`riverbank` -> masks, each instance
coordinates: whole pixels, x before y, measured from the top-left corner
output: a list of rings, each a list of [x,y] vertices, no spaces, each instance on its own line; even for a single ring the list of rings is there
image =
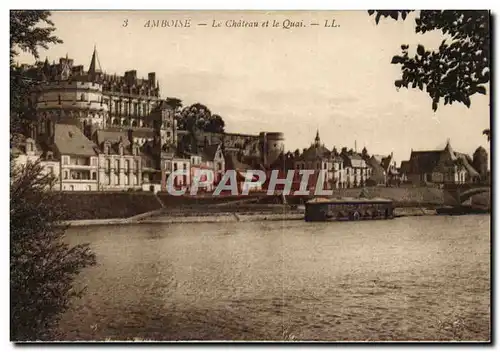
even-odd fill
[[[131,224],[168,224],[191,223],[220,223],[243,222],[270,221],[281,221],[304,220],[304,212],[296,210],[294,211],[272,212],[268,211],[252,212],[231,212],[223,211],[219,212],[203,213],[198,212],[167,215],[168,214],[159,214],[151,217],[131,219],[95,219],[66,221],[63,225],[68,225],[73,227],[82,226],[124,225]],[[422,216],[426,216],[437,215],[436,209],[423,208],[419,207],[407,207],[405,208],[395,208],[395,217]]]
[[[146,223],[173,223],[218,222],[285,220],[297,220],[303,218],[303,213],[298,211],[309,197],[291,196],[287,197],[284,205],[282,196],[268,196],[264,193],[247,196],[233,196],[229,195],[217,197],[206,195],[177,197],[162,193],[140,192],[61,192],[60,196],[62,204],[70,210],[64,224],[72,226],[115,225]],[[411,216],[436,215],[436,209],[451,206],[453,201],[447,193],[440,189],[429,187],[409,187],[405,188],[369,187],[365,189],[370,197],[378,197],[390,199],[394,202],[396,216]],[[335,191],[334,197],[355,197],[359,196],[360,189],[343,189]],[[489,208],[489,199],[484,195],[478,195],[483,198],[471,203]]]

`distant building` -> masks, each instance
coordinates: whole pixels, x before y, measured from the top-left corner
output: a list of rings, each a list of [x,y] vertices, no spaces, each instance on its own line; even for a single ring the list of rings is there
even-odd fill
[[[345,148],[342,149],[341,156],[344,162],[346,185],[347,188],[357,187],[361,187],[365,186],[367,181],[371,175],[372,170],[370,166],[366,162],[363,158],[362,155],[351,150],[349,151]]]
[[[346,186],[344,181],[345,177],[343,173],[343,166],[344,160],[338,155],[336,155],[330,151],[321,142],[319,134],[318,130],[314,142],[300,154],[295,157],[294,162],[294,169],[299,170],[314,170],[315,174],[310,177],[310,187],[312,188],[316,186],[317,178],[321,171],[326,175],[324,182],[323,189],[329,189],[342,188]]]
[[[443,150],[420,151],[412,151],[409,162],[408,178],[413,184],[430,183],[442,184],[447,183],[453,183],[457,184],[477,181],[479,177],[479,173],[471,166],[472,161],[468,155],[461,153],[457,153],[453,150],[449,141]]]

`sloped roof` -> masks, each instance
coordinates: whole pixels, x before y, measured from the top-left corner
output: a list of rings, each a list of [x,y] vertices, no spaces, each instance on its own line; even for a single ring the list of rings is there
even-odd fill
[[[308,149],[303,152],[299,159],[304,160],[313,160],[329,158],[331,154],[331,152],[323,145],[311,145]]]
[[[127,132],[123,131],[97,130],[97,140],[99,144],[99,145],[104,142],[108,141],[112,143],[117,143],[121,141],[123,143],[124,147],[129,145],[130,143],[128,139],[128,135]]]
[[[64,124],[56,124],[54,130],[54,142],[60,154],[83,156],[92,156],[96,155],[96,150],[97,146],[85,136],[77,126]]]
[[[211,145],[207,145],[207,146],[203,148],[203,150],[201,154],[203,162],[204,161],[213,161],[215,158],[216,153],[219,148],[219,144],[213,144]]]
[[[381,162],[380,163],[384,170],[388,170],[388,169],[391,165],[392,158],[389,154],[389,156],[382,158]]]
[[[466,169],[469,174],[470,175],[474,177],[475,176],[479,176],[479,173],[475,170],[471,164],[472,164],[472,160],[471,160],[469,155],[461,153],[455,153],[455,154],[457,157],[457,159],[461,160],[461,161],[463,165]]]
[[[402,173],[408,173],[410,170],[410,162],[408,161],[403,161],[401,162],[400,171]]]
[[[230,152],[226,153],[225,152],[224,158],[225,156],[226,168],[228,170],[235,170],[240,171],[247,170],[251,170],[252,168],[251,166],[242,162],[238,160],[236,153]]]
[[[378,159],[376,157],[372,156],[373,157],[369,158],[366,162],[368,166],[372,168],[372,173],[369,179],[374,181],[378,184],[386,183],[385,182],[385,174],[384,176],[385,171],[381,164],[380,164]]]
[[[410,173],[428,173],[432,172],[439,162],[441,156],[442,150],[436,150],[432,151],[412,151],[410,158]]]
[[[344,161],[345,166],[348,167],[355,167],[353,168],[359,167],[363,167],[364,158],[359,154],[357,153],[348,153],[346,154],[342,154],[342,157]]]

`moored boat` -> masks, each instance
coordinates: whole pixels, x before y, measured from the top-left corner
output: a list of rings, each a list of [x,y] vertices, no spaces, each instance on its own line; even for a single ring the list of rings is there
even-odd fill
[[[305,221],[319,221],[342,220],[349,220],[354,221],[363,220],[394,219],[394,210],[393,201],[389,199],[377,198],[338,198],[334,199],[324,198],[316,198],[307,202],[305,206]]]

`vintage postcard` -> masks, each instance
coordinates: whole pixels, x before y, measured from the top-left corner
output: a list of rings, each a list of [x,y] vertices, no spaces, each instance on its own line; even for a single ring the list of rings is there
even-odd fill
[[[107,341],[440,342],[491,342],[490,11],[473,10],[257,11],[47,11],[11,10],[10,15],[10,285],[11,299],[10,331],[11,341]]]

